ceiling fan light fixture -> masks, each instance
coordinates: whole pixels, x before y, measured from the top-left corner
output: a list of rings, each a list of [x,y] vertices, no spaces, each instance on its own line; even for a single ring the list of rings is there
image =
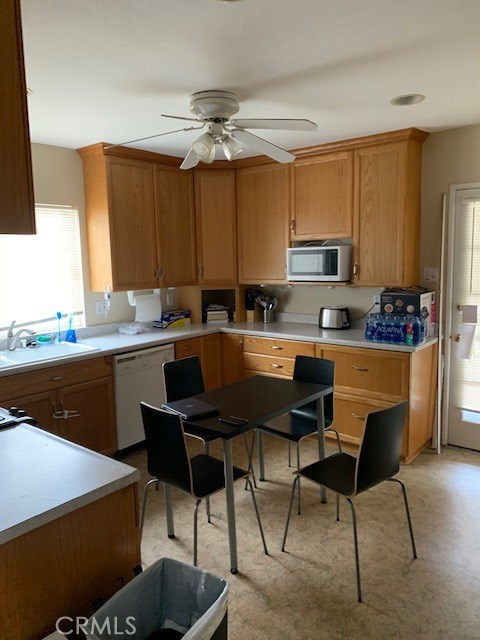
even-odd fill
[[[212,162],[213,160],[209,160],[210,156],[215,154],[215,142],[214,137],[208,132],[203,134],[193,142],[192,147],[197,156],[203,161]]]
[[[223,138],[221,142],[222,148],[226,158],[230,161],[234,159],[240,155],[244,150],[243,146],[236,140],[230,136],[226,136],[228,137]]]

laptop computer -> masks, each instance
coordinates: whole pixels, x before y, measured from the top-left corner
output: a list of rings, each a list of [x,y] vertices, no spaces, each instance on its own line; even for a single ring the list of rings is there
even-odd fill
[[[205,417],[217,414],[219,413],[217,408],[196,398],[191,397],[162,404],[162,408],[178,414],[183,420],[191,420]]]

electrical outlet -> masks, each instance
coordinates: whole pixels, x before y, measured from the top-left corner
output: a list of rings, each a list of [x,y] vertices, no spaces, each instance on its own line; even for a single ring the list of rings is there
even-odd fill
[[[377,295],[373,295],[372,300],[372,304],[375,305],[380,305],[380,294],[375,294]]]
[[[105,315],[106,310],[105,301],[103,300],[101,300],[96,302],[96,315]]]
[[[439,273],[439,269],[435,268],[425,267],[424,269],[423,280],[426,282],[438,282]]]
[[[166,302],[168,307],[171,307],[173,304],[173,294],[168,294],[167,292],[166,298]]]

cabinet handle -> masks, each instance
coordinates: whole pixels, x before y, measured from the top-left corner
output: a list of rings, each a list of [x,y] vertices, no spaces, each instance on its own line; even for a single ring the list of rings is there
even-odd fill
[[[237,344],[237,348],[241,353],[243,346],[243,341],[241,340],[239,340]]]
[[[280,369],[283,368],[283,365],[275,364],[276,363],[272,364],[271,363],[271,367]]]
[[[353,268],[353,274],[354,278],[357,278],[359,274],[359,267],[358,263],[354,263]]]
[[[49,381],[58,381],[63,379],[63,376],[56,376],[49,378]]]
[[[353,365],[352,364],[352,369],[362,372],[368,372],[369,370],[368,368],[364,368]]]
[[[159,275],[159,271],[158,268],[155,267],[153,271],[154,271],[154,279],[158,279]]]
[[[67,410],[65,406],[63,401],[64,400],[60,401],[61,409],[60,416],[58,417],[61,417],[66,420],[70,418],[76,417],[80,417],[80,413],[78,411],[74,410]]]
[[[360,420],[365,420],[365,416],[361,416],[355,413],[352,413],[352,417],[353,417]]]
[[[283,350],[283,347],[274,345],[270,347],[272,348],[270,349],[277,350]]]
[[[59,419],[63,417],[63,412],[57,410],[56,403],[52,400],[51,402],[53,411],[52,416],[53,419]]]
[[[189,345],[185,345],[184,344],[183,349],[187,351],[187,350],[191,350],[192,348],[193,347]]]
[[[294,231],[296,226],[296,221],[293,217],[290,221],[290,227],[291,231]]]
[[[201,266],[198,266],[198,277],[203,277],[203,266],[199,265]]]

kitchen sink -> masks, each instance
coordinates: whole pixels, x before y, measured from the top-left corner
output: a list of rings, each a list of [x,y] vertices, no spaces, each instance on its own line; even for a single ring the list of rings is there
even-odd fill
[[[46,361],[53,361],[75,355],[99,350],[99,348],[80,343],[61,342],[61,343],[46,344],[35,348],[17,349],[13,351],[0,351],[0,369]]]

